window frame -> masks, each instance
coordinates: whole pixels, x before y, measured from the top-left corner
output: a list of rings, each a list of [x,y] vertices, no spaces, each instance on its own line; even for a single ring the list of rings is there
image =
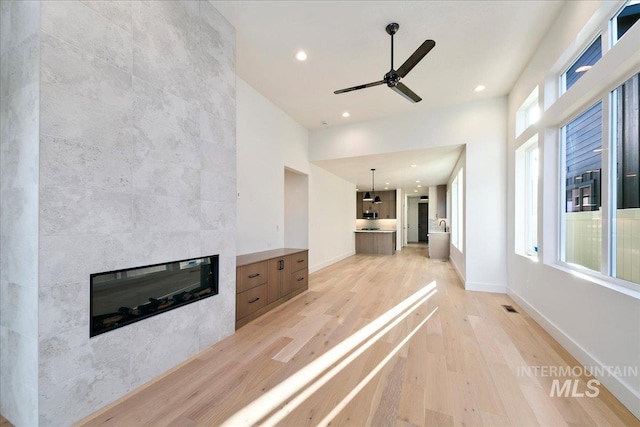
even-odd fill
[[[611,289],[636,297],[640,297],[640,284],[616,277],[616,268],[614,254],[616,250],[616,234],[614,229],[615,225],[617,200],[616,196],[615,181],[612,175],[616,173],[616,156],[614,152],[616,125],[614,121],[615,91],[631,77],[640,73],[640,67],[618,79],[613,87],[607,87],[591,102],[564,121],[556,128],[558,136],[558,179],[556,183],[558,204],[557,209],[558,220],[557,225],[557,250],[555,262],[551,265]],[[602,221],[601,234],[601,270],[593,270],[581,265],[566,262],[562,260],[565,253],[565,243],[564,238],[565,232],[566,198],[566,142],[563,129],[569,123],[600,102],[602,103],[602,130],[601,215]]]
[[[515,254],[525,257],[537,262],[539,255],[540,229],[539,225],[541,217],[540,212],[541,177],[542,169],[541,157],[542,152],[539,133],[536,133],[515,149],[515,181],[514,208],[515,220],[514,224],[515,242],[514,250]],[[533,186],[531,162],[531,156],[534,150],[538,150],[538,164],[535,196],[531,195]],[[532,222],[532,214],[535,210],[535,218]]]
[[[617,25],[617,19],[624,9],[630,4],[632,0],[625,0],[622,4],[616,11],[608,20],[609,38],[609,50],[621,39],[617,37],[618,28]],[[633,26],[637,25],[640,20],[638,20],[628,29],[630,30]]]
[[[606,232],[609,209],[605,206],[608,202],[609,193],[608,189],[609,181],[606,177],[609,172],[608,158],[606,154],[609,150],[608,123],[610,103],[602,95],[585,106],[560,124],[557,129],[559,142],[558,161],[559,170],[557,186],[558,196],[558,242],[557,263],[567,268],[576,270],[586,274],[594,274],[604,277],[608,277],[609,263],[608,249],[605,250],[605,241],[608,241],[608,233]],[[566,134],[564,130],[570,123],[595,106],[601,102],[601,110],[602,117],[601,126],[601,183],[600,187],[601,239],[600,269],[594,270],[580,264],[571,263],[566,261],[566,240],[566,190],[567,172],[566,159]]]
[[[537,135],[530,140],[529,146],[524,147],[525,163],[525,181],[524,185],[525,207],[524,234],[524,251],[526,255],[537,259],[539,247],[538,244],[538,214],[540,187],[539,183],[540,171],[540,150]],[[537,172],[534,186],[533,182],[531,158],[535,150],[537,153]],[[535,185],[535,191],[532,189]]]
[[[527,97],[518,109],[516,113],[516,138],[517,138],[533,125],[539,121],[542,113],[540,106],[540,93],[539,86],[536,86],[532,92]],[[537,116],[536,120],[531,121],[531,111],[535,108],[537,111]]]
[[[609,217],[608,231],[609,237],[608,241],[609,259],[609,276],[613,279],[622,283],[627,283],[640,288],[640,282],[635,282],[618,277],[618,233],[617,226],[619,206],[618,205],[618,164],[620,160],[618,149],[618,112],[617,108],[618,100],[618,90],[629,80],[638,76],[638,84],[640,84],[640,66],[637,71],[632,74],[631,78],[625,80],[609,91],[608,98],[610,106],[609,109],[609,145],[610,149],[608,150],[610,172],[608,178],[610,179],[608,207],[610,212]],[[627,209],[640,209],[636,207],[634,208],[622,208],[622,210]]]
[[[598,28],[598,31],[589,40],[577,54],[573,56],[566,66],[562,68],[558,76],[559,77],[558,88],[559,91],[558,96],[561,96],[569,90],[566,86],[566,74],[575,64],[587,51],[600,36],[600,43],[601,55],[597,62],[604,56],[607,51],[604,49],[605,45],[604,40],[605,39],[604,35],[605,35],[601,28]],[[590,70],[588,70],[583,73],[586,73]]]

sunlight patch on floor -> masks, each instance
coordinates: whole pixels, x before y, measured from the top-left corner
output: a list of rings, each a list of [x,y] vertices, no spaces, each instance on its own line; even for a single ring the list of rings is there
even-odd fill
[[[324,418],[319,422],[318,426],[328,426],[330,423],[351,401],[384,367],[401,349],[432,316],[438,309],[436,306],[426,318],[421,321],[419,325],[414,328],[380,363],[355,387],[351,390],[339,404],[335,406],[333,410]]]
[[[354,360],[373,345],[381,338],[437,293],[436,282],[433,281],[349,337],[249,404],[222,423],[224,427],[249,426],[255,425],[270,426],[277,424],[314,393],[344,369]],[[375,369],[381,369],[387,362],[435,312],[436,308],[415,328],[408,335]],[[349,394],[338,406],[347,404],[357,392]],[[342,406],[332,417],[336,415],[345,406]],[[374,375],[365,379],[368,383]],[[366,386],[366,382],[358,385]]]

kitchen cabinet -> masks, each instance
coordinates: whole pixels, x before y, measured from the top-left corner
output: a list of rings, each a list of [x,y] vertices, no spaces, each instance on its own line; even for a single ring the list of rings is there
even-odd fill
[[[238,256],[236,260],[236,329],[301,293],[308,289],[308,249],[299,249],[285,248]]]
[[[356,192],[356,219],[364,219],[363,212],[378,212],[378,217],[381,219],[396,219],[396,190],[392,190],[388,191],[376,191],[376,195],[380,197],[382,203],[378,204],[373,203],[373,201],[363,201],[363,199],[365,192]]]
[[[282,296],[287,295],[291,289],[289,278],[290,272],[290,261],[289,256],[283,256],[271,259],[268,262],[268,303],[272,303],[278,300]]]
[[[446,201],[446,193],[447,185],[437,185],[437,213],[436,218],[447,218]]]
[[[362,219],[363,217],[363,203],[362,199],[364,196],[364,192],[357,192],[356,195],[356,218],[358,219]]]
[[[396,191],[385,191],[380,193],[382,203],[378,205],[379,209],[379,219],[396,219]]]

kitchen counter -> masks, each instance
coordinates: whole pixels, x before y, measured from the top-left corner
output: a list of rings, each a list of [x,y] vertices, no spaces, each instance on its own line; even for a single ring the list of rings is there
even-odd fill
[[[355,230],[356,250],[356,254],[371,254],[394,255],[396,246],[396,231],[392,230]]]
[[[236,256],[236,267],[239,267],[275,258],[299,253],[308,251],[308,249],[280,248],[276,249]]]

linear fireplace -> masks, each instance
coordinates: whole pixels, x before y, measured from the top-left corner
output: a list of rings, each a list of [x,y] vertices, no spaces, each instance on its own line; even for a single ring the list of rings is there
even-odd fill
[[[207,257],[183,260],[94,274],[90,274],[90,337],[95,336],[166,311],[218,294],[218,254]]]

